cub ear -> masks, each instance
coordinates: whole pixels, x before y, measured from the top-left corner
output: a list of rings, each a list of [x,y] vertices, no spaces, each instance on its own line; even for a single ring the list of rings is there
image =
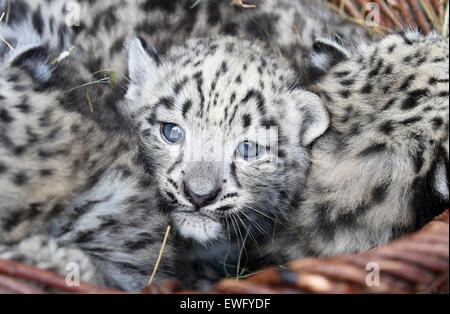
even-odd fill
[[[51,77],[53,72],[53,68],[49,60],[48,52],[45,48],[41,46],[37,46],[24,51],[14,57],[11,62],[11,66],[20,68],[30,75],[30,77],[38,83],[45,83],[49,81]]]
[[[338,38],[331,39],[322,37],[315,40],[312,51],[310,55],[309,62],[309,74],[311,82],[315,82],[323,76],[333,67],[340,62],[344,61],[350,58],[351,54],[345,45],[343,41]]]
[[[160,65],[160,59],[157,53],[155,48],[151,45],[147,44],[145,40],[140,37],[137,37],[131,41],[129,48],[129,74],[131,79],[133,83],[137,84],[141,83],[145,80],[148,75],[152,75],[156,72]]]
[[[307,146],[311,144],[318,138],[326,132],[330,124],[330,120],[328,112],[323,104],[321,99],[316,95],[310,92],[306,91],[300,91],[298,97],[299,95],[300,102],[298,108],[301,113],[300,138],[300,142],[302,146]]]

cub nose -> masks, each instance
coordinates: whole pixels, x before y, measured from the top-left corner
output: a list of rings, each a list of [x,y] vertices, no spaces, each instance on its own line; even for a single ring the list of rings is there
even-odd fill
[[[184,184],[184,193],[186,197],[189,201],[192,204],[198,209],[209,205],[214,203],[217,199],[219,195],[221,192],[221,188],[217,188],[213,190],[210,192],[206,192],[205,194],[199,195],[193,192],[185,182]]]

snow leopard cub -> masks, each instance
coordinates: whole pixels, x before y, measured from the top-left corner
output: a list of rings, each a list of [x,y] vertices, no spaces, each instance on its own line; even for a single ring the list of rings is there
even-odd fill
[[[25,36],[17,39],[15,50],[6,52],[0,65],[0,258],[14,259],[65,274],[67,263],[79,262],[81,279],[90,282],[128,290],[139,290],[145,286],[154,265],[168,222],[164,215],[156,211],[151,187],[153,179],[142,157],[137,139],[122,126],[119,118],[114,116],[112,100],[103,86],[71,90],[87,79],[79,75],[81,65],[66,60],[56,65],[52,62],[59,54],[40,45],[39,38],[33,31],[27,30],[31,42],[21,43]],[[173,245],[169,242],[156,281],[171,277],[171,260],[173,256]],[[87,109],[90,101],[93,107],[93,112]]]
[[[308,146],[328,129],[328,115],[318,96],[295,86],[295,73],[250,42],[223,38],[190,40],[181,46],[173,48],[161,59],[153,48],[140,39],[134,39],[129,49],[129,69],[131,81],[124,103],[119,105],[131,121],[152,164],[158,181],[156,186],[161,208],[167,212],[185,251],[179,254],[184,257],[179,266],[180,277],[188,286],[192,278],[202,278],[213,281],[242,270],[243,265],[270,265],[257,253],[259,246],[271,241],[272,235],[284,222],[288,211],[297,206],[298,194],[304,189],[305,175],[309,165]],[[188,267],[194,271],[186,272],[184,267]]]
[[[303,202],[296,215],[292,220],[297,227],[292,230],[286,243],[299,243],[290,252],[291,258],[314,255],[325,256],[348,252],[363,251],[382,244],[421,227],[449,206],[449,189],[448,185],[449,161],[449,41],[438,34],[422,35],[416,32],[407,32],[397,35],[390,35],[379,42],[370,44],[362,43],[358,48],[349,48],[344,43],[326,39],[315,42],[312,62],[317,81],[313,88],[322,98],[331,117],[330,130],[316,142],[311,152],[312,166],[309,173]]]

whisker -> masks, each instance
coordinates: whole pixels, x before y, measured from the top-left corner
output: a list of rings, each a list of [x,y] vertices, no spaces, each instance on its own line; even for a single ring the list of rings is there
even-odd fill
[[[253,235],[250,230],[245,224],[239,215],[236,215],[237,218],[241,221],[242,225],[251,238],[255,243],[257,246],[258,244],[258,243],[256,239]],[[241,212],[242,214],[242,211],[238,211]]]
[[[251,223],[260,231],[266,235],[270,239],[272,239],[272,237],[264,230],[263,229],[259,224],[248,215],[243,212],[245,211],[240,210],[240,211],[250,222]]]
[[[244,244],[244,238],[239,227],[239,225],[235,217],[233,216],[229,216],[232,217],[236,224],[236,228],[239,233],[242,243],[243,246]]]
[[[244,204],[244,207],[254,211],[259,214],[273,221],[278,224],[283,225],[281,226],[287,227],[286,225],[277,220],[273,217],[271,217],[264,213],[248,205]]]

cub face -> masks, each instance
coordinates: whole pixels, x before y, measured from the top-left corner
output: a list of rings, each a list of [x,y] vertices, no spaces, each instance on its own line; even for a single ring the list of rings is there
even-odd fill
[[[275,222],[280,221],[289,209],[296,193],[300,191],[309,165],[307,147],[328,128],[328,117],[318,97],[313,94],[295,87],[295,77],[290,71],[249,43],[227,39],[218,41],[207,39],[189,41],[181,47],[175,47],[161,60],[154,48],[149,46],[141,39],[134,39],[129,48],[129,62],[130,86],[121,108],[134,126],[140,137],[149,168],[158,179],[158,190],[163,206],[169,213],[174,225],[181,236],[204,244],[216,239],[249,235],[254,238],[269,235]]]

